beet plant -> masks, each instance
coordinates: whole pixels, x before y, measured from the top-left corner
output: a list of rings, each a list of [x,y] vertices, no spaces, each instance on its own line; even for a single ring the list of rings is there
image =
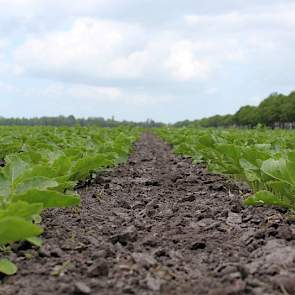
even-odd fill
[[[237,180],[247,182],[253,193],[254,194],[245,200],[245,205],[270,205],[282,207],[295,211],[295,132],[282,130],[243,130],[237,129],[227,130],[219,129],[173,128],[163,128],[155,130],[156,133],[173,145],[176,153],[187,156],[192,158],[195,163],[205,163],[210,171],[227,175]]]
[[[95,173],[118,164],[126,160],[132,148],[132,143],[139,137],[140,129],[119,128],[109,129],[103,129],[95,127],[84,128],[80,127],[71,128],[33,127],[29,128],[21,127],[0,127],[0,154],[5,167],[0,167],[0,250],[15,242],[26,240],[36,246],[41,246],[39,236],[44,231],[40,225],[42,209],[51,208],[61,208],[80,205],[79,195],[74,191],[78,182],[90,177]],[[15,274],[17,267],[5,257],[4,251],[0,252],[0,272],[9,275]]]

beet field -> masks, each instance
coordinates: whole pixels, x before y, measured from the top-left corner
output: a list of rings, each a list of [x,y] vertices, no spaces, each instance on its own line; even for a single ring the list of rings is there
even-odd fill
[[[294,131],[256,129],[258,130],[171,128],[164,128],[144,130],[139,128],[55,127],[0,127],[0,295],[6,295],[123,294],[148,295],[155,294],[178,295],[206,294],[215,295],[253,294],[257,295],[280,294],[295,294],[295,164],[295,135]]]

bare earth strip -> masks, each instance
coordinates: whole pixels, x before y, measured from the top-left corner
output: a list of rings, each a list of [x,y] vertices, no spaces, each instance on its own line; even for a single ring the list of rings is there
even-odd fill
[[[19,271],[14,277],[1,279],[0,295],[87,294],[165,294],[169,295],[178,294],[295,294],[295,265],[294,224],[287,221],[284,211],[264,208],[245,208],[241,205],[242,196],[248,192],[223,177],[209,173],[203,167],[192,165],[189,159],[183,159],[172,154],[170,147],[154,136],[146,133],[136,145],[135,150],[127,163],[98,177],[93,185],[81,190],[82,200],[81,208],[50,210],[43,215],[43,224],[46,229],[44,237],[44,244],[41,249],[35,249],[25,243],[15,246],[16,254],[11,254],[11,258],[18,263]]]

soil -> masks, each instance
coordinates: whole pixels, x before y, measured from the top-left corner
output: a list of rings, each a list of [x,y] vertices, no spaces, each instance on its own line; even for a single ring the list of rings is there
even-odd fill
[[[170,294],[209,294],[213,295],[248,294],[295,294],[295,225],[287,219],[286,211],[273,208],[255,207],[243,207],[242,200],[249,192],[244,186],[234,183],[222,176],[209,173],[205,167],[192,164],[190,160],[173,155],[169,146],[151,134],[145,133],[135,147],[134,151],[127,163],[98,176],[93,184],[80,190],[82,203],[80,208],[48,210],[43,215],[43,224],[45,229],[43,245],[39,250],[25,243],[14,245],[14,252],[9,257],[18,264],[19,270],[15,276],[1,278],[0,295],[87,294]]]

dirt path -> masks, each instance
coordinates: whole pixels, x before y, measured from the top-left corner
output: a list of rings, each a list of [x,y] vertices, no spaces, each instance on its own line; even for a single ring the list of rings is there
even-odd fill
[[[223,294],[295,294],[295,264],[294,225],[286,223],[283,211],[261,208],[242,208],[241,203],[241,193],[237,187],[230,184],[225,178],[208,173],[204,168],[192,165],[189,160],[174,156],[168,146],[150,134],[144,134],[128,163],[99,177],[95,185],[82,190],[82,209],[50,210],[43,216],[43,223],[46,228],[44,244],[40,250],[29,248],[26,243],[19,246],[16,254],[11,255],[17,262],[20,269],[17,275],[9,278],[1,278],[0,295],[87,294],[147,294]]]

